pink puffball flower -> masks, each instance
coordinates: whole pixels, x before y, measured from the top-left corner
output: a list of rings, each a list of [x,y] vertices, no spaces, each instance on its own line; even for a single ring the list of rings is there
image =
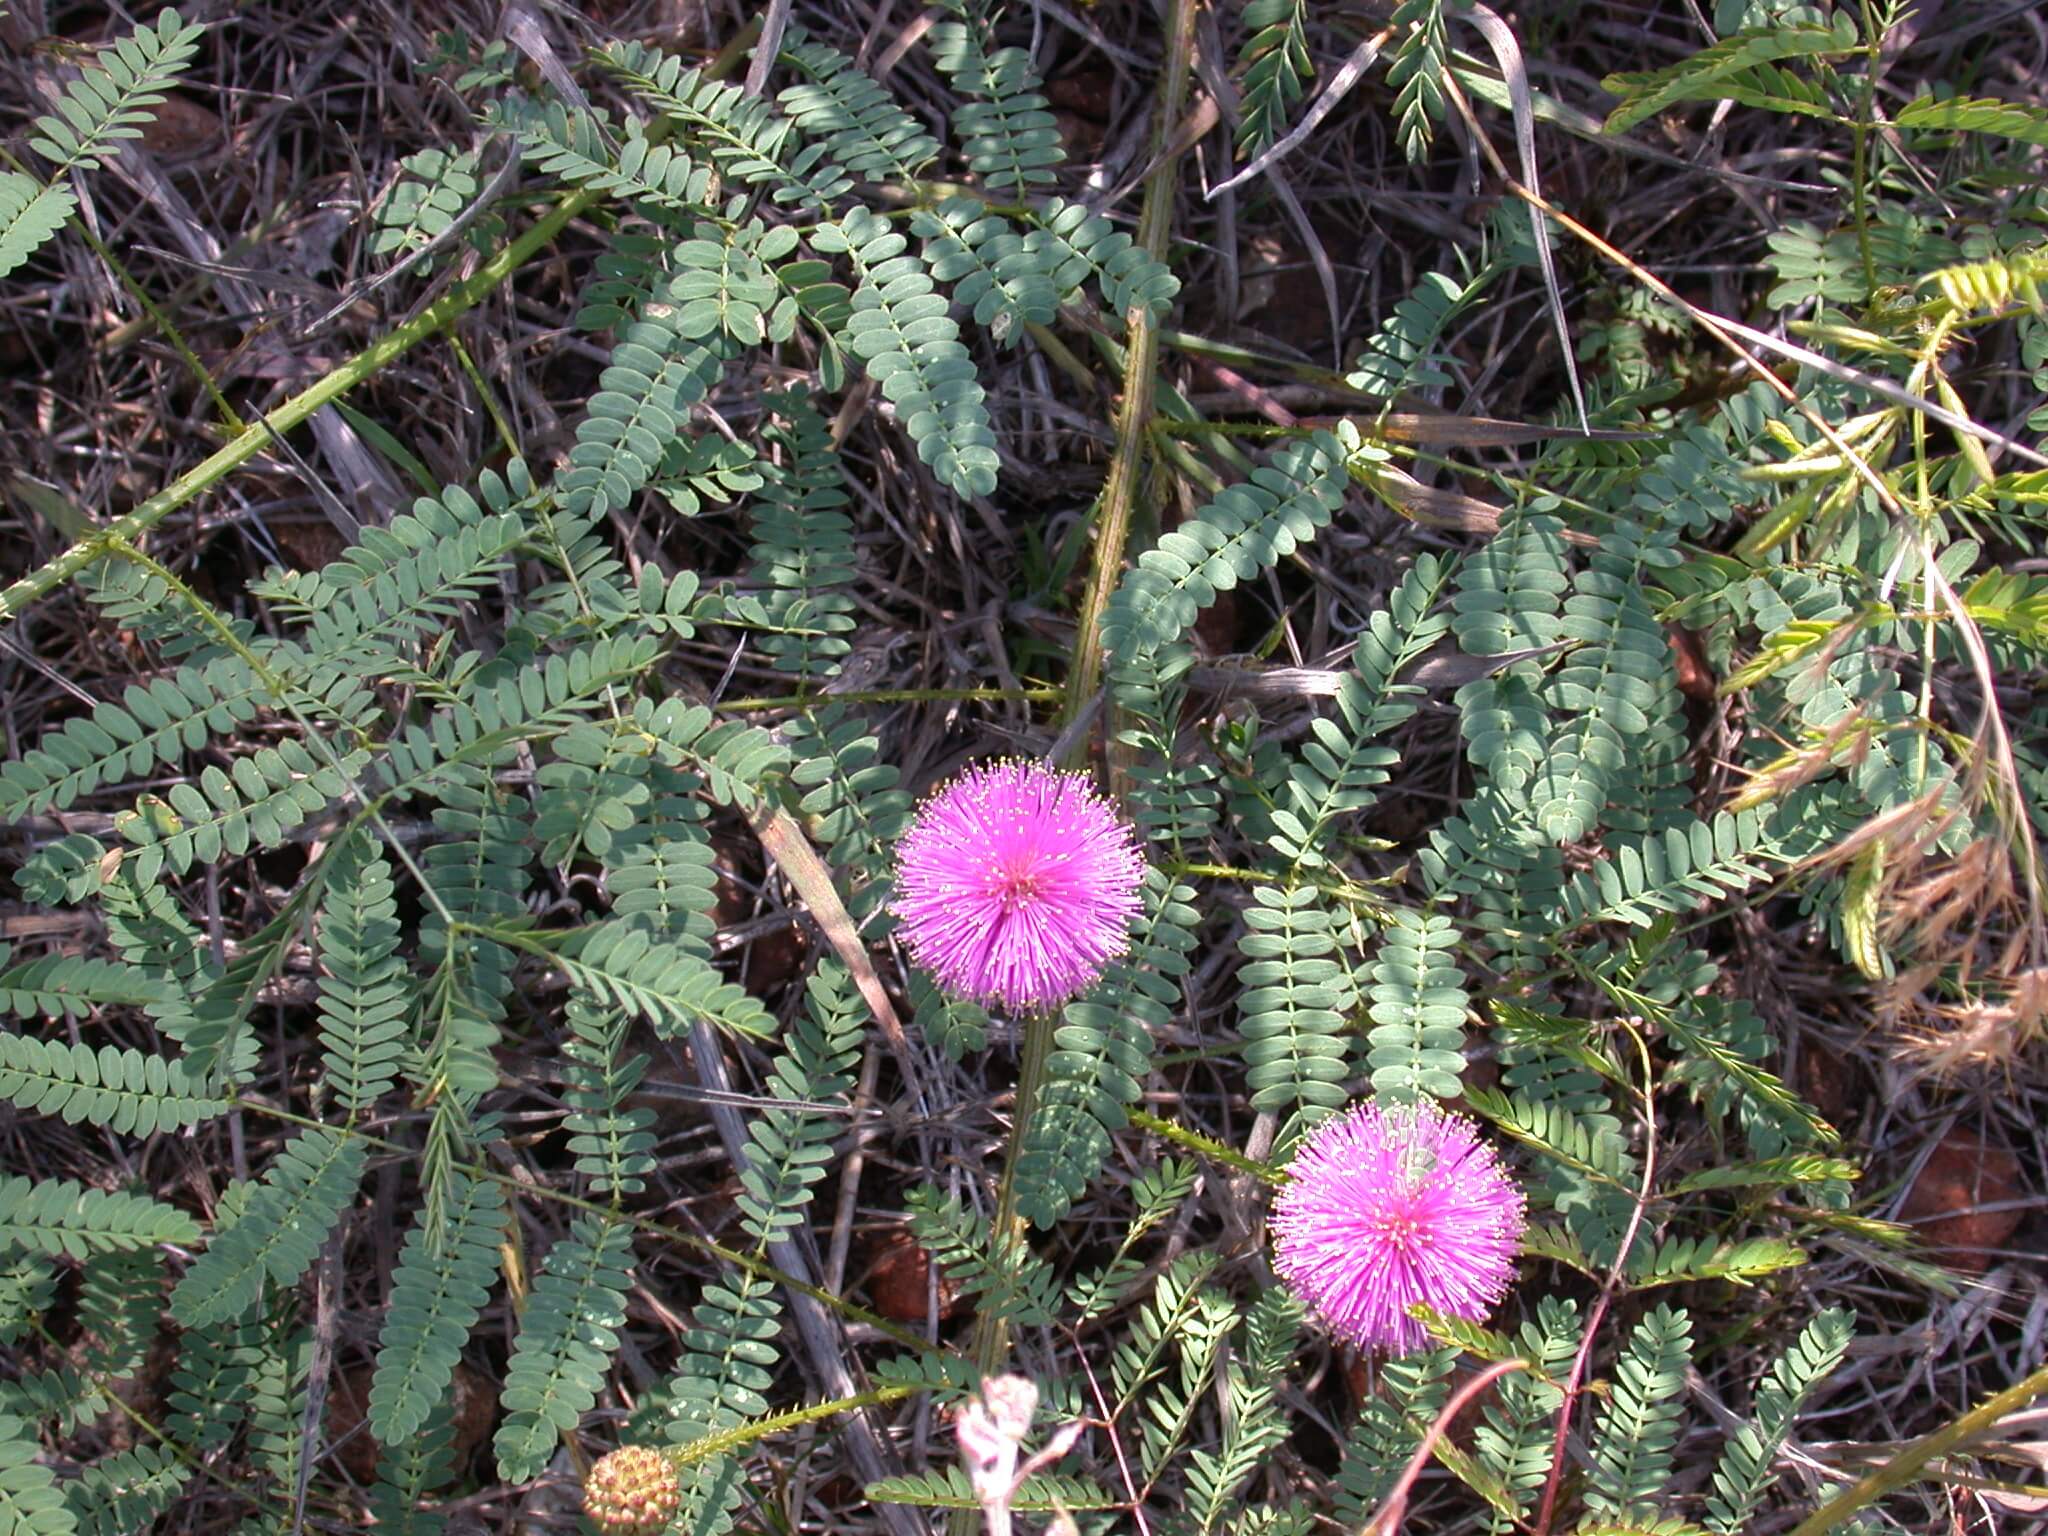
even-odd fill
[[[1520,1190],[1471,1121],[1431,1101],[1383,1106],[1376,1099],[1360,1105],[1310,1131],[1297,1150],[1272,1213],[1276,1268],[1289,1287],[1333,1332],[1362,1348],[1409,1354],[1430,1342],[1425,1328],[1407,1312],[1415,1302],[1464,1321],[1481,1322],[1511,1284],[1526,1211]]]
[[[1127,945],[1129,924],[1139,911],[1143,861],[1129,828],[1083,776],[1027,761],[1002,761],[971,768],[925,801],[899,843],[893,909],[911,955],[947,992],[981,1003],[1034,1009],[1058,1004],[1092,984]]]

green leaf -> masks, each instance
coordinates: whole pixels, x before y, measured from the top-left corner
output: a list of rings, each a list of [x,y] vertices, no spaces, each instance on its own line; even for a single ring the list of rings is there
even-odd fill
[[[0,765],[0,819],[17,820],[26,815],[61,810],[109,781],[146,776],[254,720],[269,696],[269,689],[240,658],[220,657],[201,667],[188,666],[125,689],[120,705],[108,701],[44,734],[37,746]]]
[[[1610,1394],[1595,1413],[1591,1451],[1593,1469],[1585,1494],[1588,1509],[1595,1516],[1618,1521],[1657,1516],[1656,1501],[1672,1474],[1686,1370],[1690,1360],[1690,1321],[1685,1312],[1659,1304],[1636,1325],[1615,1368]]]
[[[614,921],[585,930],[565,945],[557,960],[573,984],[601,1003],[617,1007],[646,1020],[664,1035],[683,1033],[700,1018],[732,1033],[766,1038],[773,1033],[773,1018],[738,984],[726,982],[708,960],[677,942],[658,940],[639,925]]]
[[[1102,1168],[1115,1134],[1127,1124],[1127,1107],[1140,1099],[1152,1067],[1153,1033],[1167,1029],[1179,1000],[1199,922],[1194,889],[1147,867],[1143,887],[1144,909],[1133,924],[1130,947],[1091,989],[1062,1008],[1038,1101],[1016,1159],[1017,1208],[1040,1229],[1054,1226]]]
[[[653,1170],[655,1135],[646,1129],[656,1117],[645,1105],[628,1109],[626,1103],[642,1081],[649,1060],[645,1054],[623,1057],[628,1021],[624,1012],[594,1008],[586,999],[572,997],[565,1012],[575,1036],[563,1045],[566,1113],[563,1121],[577,1170],[589,1178],[593,1192],[637,1192],[645,1186],[643,1176]]]
[[[1371,973],[1368,1063],[1375,1095],[1395,1101],[1427,1095],[1440,1099],[1456,1097],[1464,1064],[1463,1032],[1468,1003],[1461,970],[1442,953],[1456,947],[1456,926],[1444,915],[1421,916],[1401,908],[1390,915]]]
[[[672,309],[660,320],[644,319],[627,326],[586,405],[587,414],[576,430],[577,441],[558,485],[564,509],[570,514],[599,516],[628,507],[636,493],[650,481],[687,421],[691,407],[704,398],[721,373],[724,344],[716,338],[706,341],[684,334],[685,315]]]
[[[134,847],[140,879],[152,881],[163,867],[182,875],[196,863],[217,863],[225,855],[240,857],[251,850],[281,847],[295,828],[349,791],[372,757],[366,747],[335,754],[325,748],[317,752],[286,737],[275,747],[263,747],[232,760],[232,772],[211,763],[191,780],[175,782],[167,789],[167,802],[144,796],[135,810],[115,817],[116,830]]]
[[[991,192],[1014,194],[1018,201],[1031,189],[1053,183],[1053,168],[1064,159],[1057,123],[1049,111],[1029,55],[1015,47],[995,48],[992,22],[985,8],[968,0],[942,0],[945,9],[964,20],[937,23],[927,35],[935,63],[964,99],[953,108],[952,125],[968,164]]]
[[[1229,1407],[1220,1448],[1213,1454],[1203,1448],[1190,1448],[1187,1467],[1188,1505],[1197,1536],[1223,1528],[1240,1501],[1247,1480],[1267,1461],[1292,1428],[1290,1416],[1279,1407],[1280,1392],[1293,1359],[1305,1311],[1283,1286],[1273,1286],[1262,1292],[1247,1314],[1242,1342],[1224,1366],[1224,1391]]]
[[[175,1060],[105,1044],[97,1052],[82,1043],[50,1042],[0,1033],[0,1095],[24,1110],[104,1126],[122,1134],[149,1136],[160,1130],[180,1130],[226,1113],[229,1105]]]
[[[1711,822],[1695,819],[1638,841],[1617,843],[1608,855],[1571,880],[1562,897],[1568,925],[1617,922],[1645,928],[1665,913],[1689,913],[1702,902],[1740,891],[1811,851],[1811,832],[1794,842],[1776,836],[1770,819],[1758,810],[1716,814]]]
[[[812,240],[817,250],[848,254],[859,277],[843,333],[846,346],[880,388],[920,457],[951,490],[962,497],[987,496],[995,490],[1000,462],[976,370],[929,272],[887,218],[856,206],[837,224],[820,227]]]
[[[64,1485],[65,1500],[76,1516],[78,1536],[128,1536],[147,1529],[174,1504],[196,1469],[160,1445],[145,1443],[128,1450],[116,1452],[84,1468],[80,1478]]]
[[[1335,1112],[1347,1102],[1351,1047],[1348,1015],[1357,1002],[1353,960],[1343,943],[1348,924],[1313,885],[1253,886],[1254,904],[1245,909],[1246,930],[1237,945],[1249,962],[1240,969],[1239,1029],[1254,1109],[1280,1110],[1299,1105],[1317,1118]]]
[[[1484,284],[1478,279],[1465,284],[1439,272],[1427,272],[1367,341],[1352,372],[1346,376],[1346,385],[1373,395],[1390,406],[1403,394],[1414,390],[1448,388],[1454,381],[1447,369],[1448,359],[1437,350],[1447,327]]]
[[[1377,1391],[1366,1401],[1345,1442],[1339,1473],[1335,1515],[1345,1529],[1357,1529],[1377,1510],[1448,1397],[1455,1350],[1440,1348],[1388,1360],[1383,1368]]]
[[[97,1380],[68,1365],[41,1372],[25,1373],[10,1381],[0,1381],[0,1414],[9,1414],[28,1419],[47,1421],[51,1433],[66,1437],[78,1428],[92,1424],[110,1410],[113,1404]]]
[[[401,1445],[425,1425],[448,1389],[455,1366],[495,1282],[506,1211],[502,1188],[492,1180],[473,1180],[458,1172],[449,1177],[437,1248],[430,1241],[424,1211],[408,1232],[393,1274],[390,1297],[379,1334],[368,1416],[372,1433],[386,1446]]]
[[[83,1018],[104,1007],[145,1007],[163,1001],[169,989],[163,981],[129,965],[82,956],[49,954],[0,972],[0,1014],[37,1015],[53,1018]],[[0,949],[0,962],[8,956]]]
[[[1836,1180],[1852,1181],[1860,1177],[1861,1168],[1852,1161],[1808,1153],[1799,1153],[1750,1163],[1741,1163],[1704,1168],[1667,1187],[1662,1193],[1674,1196],[1702,1190],[1746,1187],[1779,1188],[1789,1184],[1822,1183]]]
[[[1543,1486],[1551,1468],[1555,1413],[1564,1396],[1559,1382],[1565,1377],[1580,1340],[1581,1323],[1576,1302],[1552,1296],[1539,1298],[1537,1319],[1523,1323],[1518,1338],[1520,1353],[1535,1369],[1503,1377],[1483,1412],[1473,1438],[1479,1463],[1497,1478],[1517,1516],[1526,1515],[1534,1494]],[[1514,1520],[1493,1511],[1489,1528],[1493,1536],[1504,1536],[1514,1528]]]
[[[1123,660],[1163,649],[1188,633],[1201,612],[1225,592],[1275,564],[1326,526],[1349,486],[1342,447],[1330,433],[1319,433],[1278,453],[1245,482],[1225,490],[1138,558],[1137,567],[1125,575],[1103,617],[1103,645]]]
[[[434,145],[411,153],[399,161],[399,175],[372,213],[371,255],[402,258],[427,245],[448,230],[476,198],[480,189],[478,173],[481,153],[475,149],[452,152]],[[431,481],[422,487],[432,495]],[[434,261],[446,254],[437,252]]]
[[[779,114],[765,97],[748,95],[738,84],[712,79],[704,70],[636,42],[611,42],[597,56],[599,63],[638,98],[659,112],[714,164],[724,180],[737,185],[771,185],[775,202],[825,207],[846,190],[851,180],[820,144],[797,148],[793,122]]]
[[[0,1536],[71,1536],[77,1529],[76,1517],[57,1485],[53,1471],[39,1462],[40,1448],[33,1424],[11,1415],[0,1414]]]
[[[200,1236],[200,1226],[191,1216],[167,1205],[137,1195],[84,1188],[72,1180],[34,1182],[18,1176],[0,1180],[0,1249],[19,1248],[82,1259],[94,1252],[132,1250],[161,1243],[194,1244]]]
[[[817,1184],[826,1177],[840,1125],[837,1117],[817,1105],[847,1098],[854,1085],[868,1013],[843,966],[835,960],[822,960],[806,986],[806,1008],[784,1031],[782,1050],[769,1071],[766,1086],[771,1103],[753,1117],[748,1128],[748,1150],[740,1175],[741,1193],[737,1201],[742,1224],[762,1250],[787,1238],[802,1223]]]
[[[1286,130],[1290,114],[1315,71],[1306,43],[1307,0],[1249,0],[1240,16],[1247,37],[1237,61],[1242,80],[1241,115],[1235,136],[1239,155],[1254,158]]]
[[[950,1466],[943,1471],[906,1475],[879,1480],[866,1486],[865,1495],[870,1500],[922,1508],[977,1510],[983,1506],[964,1470]],[[1023,1480],[1008,1502],[1008,1508],[1021,1513],[1050,1514],[1065,1511],[1109,1510],[1122,1507],[1127,1500],[1081,1478],[1056,1474],[1037,1474]]]
[[[493,1441],[500,1477],[513,1484],[530,1480],[547,1464],[562,1432],[573,1429],[595,1403],[625,1320],[625,1297],[632,1265],[631,1225],[609,1217],[586,1213],[551,1247],[522,1315],[499,1402],[506,1415]]]
[[[65,89],[56,114],[38,118],[30,145],[62,171],[75,167],[94,170],[112,156],[121,141],[140,138],[163,94],[190,63],[206,27],[202,24],[185,25],[175,8],[165,8],[156,18],[100,52],[95,62]]]
[[[1447,99],[1445,86],[1451,65],[1445,17],[1450,8],[1448,0],[1404,0],[1393,13],[1393,23],[1406,29],[1398,43],[1388,69],[1388,83],[1396,89],[1397,132],[1409,162],[1419,164],[1433,141],[1434,123],[1442,119]]]
[[[1726,1279],[1739,1282],[1795,1267],[1807,1261],[1806,1251],[1778,1238],[1758,1238],[1723,1244],[1707,1238],[1669,1237],[1653,1250],[1640,1245],[1632,1252],[1628,1269],[1631,1286],[1640,1289],[1712,1279]]]
[[[239,1219],[221,1231],[173,1290],[170,1309],[184,1327],[198,1328],[243,1315],[259,1300],[266,1275],[278,1286],[293,1285],[308,1268],[354,1196],[365,1163],[365,1145],[361,1138],[323,1127],[304,1131],[286,1146],[255,1186]]]
[[[0,277],[5,277],[26,262],[76,212],[76,196],[61,181],[46,187],[38,185],[32,178],[13,172],[0,173]]]
[[[911,229],[924,241],[922,256],[936,279],[952,284],[954,301],[970,310],[976,323],[1004,346],[1014,346],[1024,339],[1030,326],[1050,324],[1056,317],[1063,297],[1047,242],[1024,232],[976,198],[956,197],[912,214]]]
[[[327,1083],[337,1102],[353,1115],[366,1111],[395,1083],[414,1012],[416,987],[397,951],[400,932],[391,871],[369,829],[361,829],[330,855],[325,898],[318,925],[318,957],[326,973],[319,985],[323,1064]]]
[[[1757,1390],[1752,1416],[1729,1437],[1713,1477],[1713,1490],[1707,1495],[1708,1529],[1724,1536],[1733,1536],[1747,1528],[1758,1503],[1775,1479],[1774,1462],[1812,1388],[1840,1364],[1855,1333],[1855,1315],[1846,1308],[1831,1308],[1816,1315],[1786,1352],[1776,1360]]]
[[[1687,101],[1724,99],[1732,95],[1728,80],[1759,65],[1790,59],[1843,57],[1858,46],[1855,25],[1845,12],[1840,14],[1834,27],[1782,26],[1741,32],[1705,48],[1677,64],[1653,72],[1612,74],[1602,81],[1603,88],[1624,99],[1605,121],[1606,132],[1618,134],[1625,132],[1670,106]]]
[[[1049,1325],[1060,1313],[1057,1282],[1049,1265],[1020,1238],[992,1236],[986,1217],[961,1205],[957,1197],[920,1184],[909,1190],[904,1198],[912,1232],[944,1270],[983,1306],[1019,1326]]]
[[[2037,146],[2048,147],[2048,110],[2029,104],[2008,102],[1990,98],[1957,97],[1942,99],[1920,95],[1891,114],[1894,126],[1939,131],[1959,131],[1990,134]]]
[[[807,36],[794,25],[785,31],[782,57],[801,78],[781,92],[776,101],[804,134],[821,142],[827,159],[851,178],[900,184],[917,179],[939,150],[938,141],[877,82],[842,53]]]

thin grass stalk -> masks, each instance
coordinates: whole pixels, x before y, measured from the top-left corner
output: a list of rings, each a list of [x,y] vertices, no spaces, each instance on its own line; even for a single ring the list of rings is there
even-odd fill
[[[231,474],[273,442],[474,307],[598,199],[598,193],[585,190],[569,196],[435,302],[238,435],[133,510],[0,591],[0,625],[15,619],[27,608],[120,544],[134,544],[172,513]]]
[[[1124,378],[1109,476],[1100,501],[1093,566],[1076,633],[1060,720],[1074,720],[1094,696],[1101,680],[1101,617],[1120,579],[1151,414],[1160,334],[1148,311],[1141,308],[1128,313]],[[1151,131],[1150,152],[1156,162],[1146,180],[1137,240],[1155,259],[1164,255],[1177,195],[1180,152],[1169,152],[1185,100],[1192,65],[1196,10],[1193,0],[1173,0],[1168,53]],[[1016,1168],[1036,1104],[1059,1015],[1048,1009],[1026,1020],[1012,1119],[991,1238],[996,1246],[1022,1241],[1024,1224],[1017,1211]],[[973,1356],[983,1376],[997,1373],[1009,1349],[1008,1323],[988,1310],[977,1316]],[[975,1511],[959,1511],[952,1521],[953,1536],[969,1536],[979,1520]],[[1069,763],[1084,761],[1089,747],[1084,733],[1070,749]]]
[[[1791,1536],[1822,1536],[1838,1527],[1857,1511],[1875,1503],[1915,1480],[1926,1464],[1986,1432],[2048,1390],[2048,1366],[2044,1366],[1941,1428],[1908,1443],[1885,1463],[1823,1504],[1792,1531]]]
[[[1102,664],[1100,638],[1102,616],[1121,578],[1131,514],[1144,464],[1146,431],[1152,416],[1161,329],[1143,308],[1128,312],[1123,385],[1115,426],[1115,444],[1108,477],[1099,503],[1093,566],[1078,622],[1062,720],[1074,719],[1099,686]],[[1195,8],[1186,0],[1175,0],[1170,26],[1169,49],[1148,151],[1156,162],[1146,180],[1136,240],[1155,259],[1164,260],[1178,191],[1181,152],[1170,151],[1187,91],[1193,53]],[[1079,743],[1074,750],[1076,760],[1086,752]]]

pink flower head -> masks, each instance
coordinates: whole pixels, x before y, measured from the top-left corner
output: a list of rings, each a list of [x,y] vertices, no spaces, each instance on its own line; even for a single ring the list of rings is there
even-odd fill
[[[1480,1322],[1508,1288],[1524,1224],[1524,1202],[1518,1187],[1470,1121],[1429,1101],[1383,1106],[1375,1099],[1315,1128],[1297,1150],[1272,1215],[1277,1269],[1289,1286],[1334,1332],[1357,1345],[1403,1355],[1426,1345],[1429,1335],[1406,1310],[1418,1301],[1447,1316]]]
[[[926,800],[899,844],[894,910],[912,956],[944,989],[972,1000],[1017,1008],[1051,1006],[1087,987],[1126,946],[1129,924],[1139,910],[1143,862],[1130,831],[1082,774],[1058,772],[1036,762],[1005,761],[973,767]]]

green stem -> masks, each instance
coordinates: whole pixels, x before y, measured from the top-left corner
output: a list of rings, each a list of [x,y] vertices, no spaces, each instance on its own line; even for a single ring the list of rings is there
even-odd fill
[[[487,381],[458,335],[451,331],[448,339],[457,361],[470,380],[506,451],[515,457],[520,454],[521,448],[517,435],[507,419]]]
[[[899,1384],[876,1387],[868,1391],[775,1414],[734,1427],[679,1446],[664,1449],[664,1455],[678,1467],[726,1454],[771,1434],[843,1413],[900,1400],[922,1388]]]
[[[1878,74],[1881,67],[1884,29],[1878,25],[1873,6],[1865,0],[1861,8],[1866,59],[1852,132],[1852,204],[1860,261],[1866,282],[1865,303],[1873,302],[1878,285],[1870,229],[1867,182],[1870,133],[1874,115],[1873,106]]]
[[[1165,329],[1158,332],[1158,339],[1165,346],[1196,356],[1208,358],[1235,367],[1268,373],[1279,372],[1353,398],[1366,405],[1376,407],[1384,403],[1349,384],[1344,375],[1325,368],[1211,339],[1195,333]]]
[[[997,1210],[991,1233],[993,1251],[1023,1241],[1025,1223],[1017,1212],[1017,1171],[1041,1088],[1059,1015],[1054,1009],[1034,1013],[1025,1020],[1009,1139],[997,1197]],[[1008,1349],[1008,1323],[993,1307],[978,1311],[972,1349],[977,1369],[983,1378],[998,1374]]]
[[[1842,1524],[1851,1514],[1882,1499],[1915,1479],[1923,1466],[1989,1429],[2048,1390],[2048,1366],[2044,1366],[2003,1392],[1997,1394],[1945,1426],[1907,1444],[1881,1466],[1829,1500],[1793,1530],[1790,1536],[1822,1536]]]
[[[1127,1112],[1132,1124],[1161,1136],[1203,1157],[1259,1179],[1268,1184],[1277,1185],[1284,1181],[1284,1174],[1274,1165],[1250,1158],[1211,1138],[1145,1111],[1133,1109]]]
[[[6,623],[105,554],[113,540],[133,544],[173,512],[253,458],[263,448],[469,310],[547,244],[599,196],[588,189],[569,196],[467,278],[420,313],[281,406],[145,501],[135,510],[62,553],[0,592],[0,623]]]
[[[1299,426],[1289,427],[1276,424],[1235,421],[1177,421],[1163,420],[1154,424],[1152,431],[1166,437],[1224,437],[1260,440],[1283,438],[1304,438],[1311,435],[1313,429]]]
[[[1074,641],[1061,718],[1071,721],[1089,704],[1099,684],[1102,664],[1100,638],[1102,616],[1120,578],[1151,416],[1158,350],[1158,329],[1148,310],[1135,309],[1126,316],[1128,330],[1123,381],[1110,474],[1099,505],[1093,566]],[[1151,132],[1151,151],[1158,161],[1147,180],[1136,242],[1157,259],[1165,254],[1178,188],[1180,156],[1164,153],[1178,123],[1191,71],[1196,13],[1195,0],[1173,0],[1169,52]],[[996,1247],[1024,1241],[1024,1224],[1017,1211],[1017,1168],[1028,1135],[1058,1020],[1057,1010],[1044,1010],[1026,1020],[1013,1113],[991,1236]],[[973,1354],[983,1376],[997,1372],[1010,1348],[1007,1322],[991,1308],[977,1314]],[[952,1523],[953,1536],[965,1536],[976,1528],[973,1515],[963,1511]],[[1076,742],[1070,762],[1086,760],[1086,738]]]
[[[1093,570],[1080,613],[1062,718],[1073,720],[1094,695],[1101,675],[1100,631],[1103,613],[1120,580],[1132,509],[1143,468],[1147,426],[1151,420],[1160,331],[1148,310],[1137,309],[1128,314],[1123,389],[1116,420],[1115,443],[1108,479],[1099,504]],[[1171,43],[1152,132],[1151,152],[1162,157],[1147,179],[1135,242],[1157,260],[1165,257],[1178,188],[1180,156],[1161,155],[1178,123],[1187,87],[1193,50],[1195,7],[1191,0],[1175,0],[1170,27]],[[1076,760],[1086,755],[1085,741],[1075,746]]]

